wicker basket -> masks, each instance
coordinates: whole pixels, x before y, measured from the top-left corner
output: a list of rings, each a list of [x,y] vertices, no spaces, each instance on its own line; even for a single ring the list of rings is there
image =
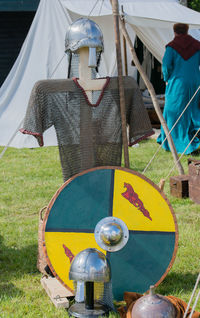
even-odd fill
[[[46,274],[45,270],[43,269],[45,268],[47,264],[45,256],[43,252],[42,241],[42,237],[43,219],[43,214],[45,214],[47,207],[48,206],[44,206],[39,212],[39,218],[38,235],[38,250],[37,267],[38,269],[41,273]]]

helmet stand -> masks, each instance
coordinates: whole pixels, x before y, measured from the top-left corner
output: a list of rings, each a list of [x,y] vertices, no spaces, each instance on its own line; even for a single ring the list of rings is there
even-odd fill
[[[88,281],[90,282],[84,282],[85,294],[85,301],[84,301],[80,303],[77,302],[70,307],[69,310],[69,314],[72,316],[80,318],[89,318],[87,317],[94,318],[98,318],[99,316],[103,316],[108,314],[110,309],[106,306],[102,304],[98,303],[95,302],[94,297],[94,282]]]
[[[85,295],[84,299],[80,302],[75,302],[69,309],[69,315],[80,318],[97,318],[104,315],[108,314],[111,309],[105,302],[105,295],[103,295],[106,289],[105,284],[111,282],[111,270],[109,261],[103,253],[94,248],[90,248],[82,251],[76,255],[71,265],[69,272],[69,279],[71,279],[75,282],[82,282],[84,285]],[[74,293],[76,294],[75,299],[82,298],[77,296],[78,290]],[[102,296],[99,294],[99,290],[101,291]],[[98,284],[102,284],[100,285],[100,290]]]
[[[106,82],[106,79],[91,79],[91,69],[92,68],[88,67],[89,55],[89,49],[88,47],[84,47],[79,49],[80,58],[79,61],[79,79],[78,81],[80,85],[85,91],[87,95],[90,102],[92,102],[92,91],[98,90],[102,90],[102,89]]]

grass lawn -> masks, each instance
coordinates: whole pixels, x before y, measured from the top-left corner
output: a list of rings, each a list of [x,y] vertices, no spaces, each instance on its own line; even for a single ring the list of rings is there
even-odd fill
[[[45,147],[40,149],[19,149],[9,148],[0,161],[0,187],[1,191],[0,210],[0,311],[0,317],[14,317],[18,318],[27,317],[67,317],[67,312],[63,309],[56,309],[47,296],[40,283],[41,274],[37,270],[36,266],[37,258],[38,213],[40,209],[48,203],[56,191],[63,184],[58,151],[57,147]],[[178,199],[169,195],[169,178],[165,184],[164,190],[176,214],[179,230],[179,246],[175,262],[170,272],[157,289],[157,292],[166,295],[170,294],[179,297],[187,302],[190,296],[199,271],[200,241],[200,205],[195,204],[189,199]],[[158,146],[153,138],[140,143],[140,147],[130,148],[130,161],[132,169],[141,173],[155,152]],[[165,178],[174,164],[171,153],[161,150],[145,174],[158,185],[161,178]],[[187,174],[187,160],[189,156],[182,157],[182,163]],[[178,175],[176,169],[171,175]],[[196,309],[200,311],[200,302]],[[195,159],[200,159],[197,155]]]

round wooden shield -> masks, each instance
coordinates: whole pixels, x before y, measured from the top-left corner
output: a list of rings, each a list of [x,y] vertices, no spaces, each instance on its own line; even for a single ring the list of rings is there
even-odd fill
[[[56,193],[50,202],[44,219],[43,232],[43,245],[48,264],[55,276],[69,289],[73,290],[73,283],[68,277],[71,262],[76,254],[86,248],[97,248],[107,255],[111,264],[113,292],[115,300],[122,300],[124,291],[131,291],[143,293],[149,289],[150,285],[158,285],[168,273],[174,261],[178,244],[178,232],[176,218],[171,206],[166,197],[154,183],[142,175],[134,171],[119,167],[99,167],[82,172],[68,180]],[[129,230],[129,238],[127,243],[121,250],[114,252],[103,251],[97,244],[95,240],[94,230],[99,220],[109,216],[120,218],[127,226]]]

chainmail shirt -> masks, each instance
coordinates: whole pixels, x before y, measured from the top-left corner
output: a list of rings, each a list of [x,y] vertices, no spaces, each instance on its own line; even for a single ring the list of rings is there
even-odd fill
[[[107,78],[102,91],[92,91],[92,103],[90,103],[84,90],[79,84],[77,78],[58,80],[46,80],[38,81],[34,86],[30,98],[23,127],[20,131],[26,134],[30,134],[36,137],[40,146],[43,146],[43,132],[53,125],[56,131],[64,181],[83,170],[99,166],[121,166],[122,144],[122,136],[119,94],[117,77]],[[146,110],[144,106],[140,91],[136,82],[132,77],[124,77],[126,115],[129,139],[129,146],[154,133]]]

